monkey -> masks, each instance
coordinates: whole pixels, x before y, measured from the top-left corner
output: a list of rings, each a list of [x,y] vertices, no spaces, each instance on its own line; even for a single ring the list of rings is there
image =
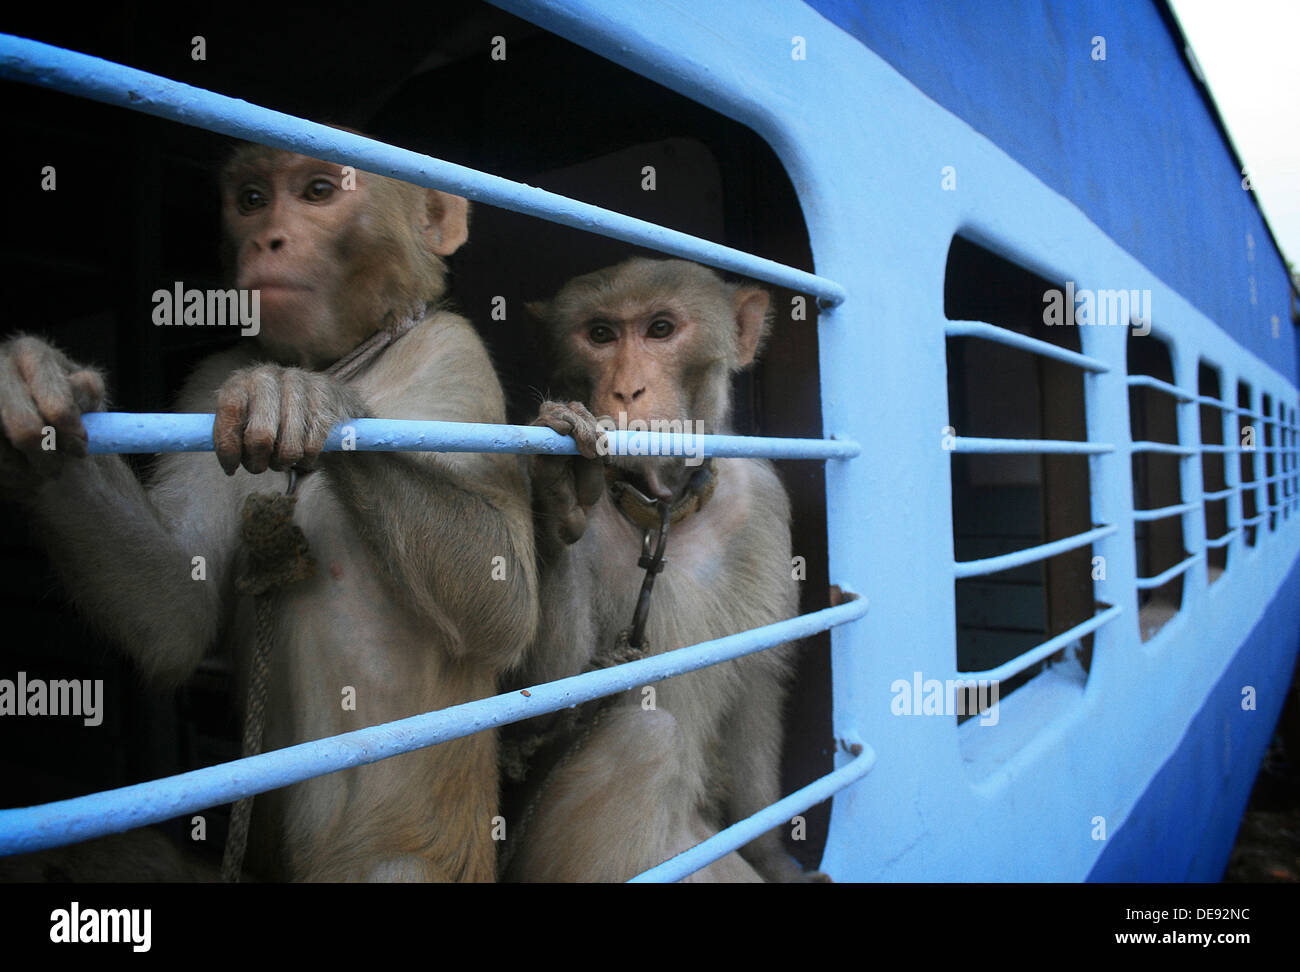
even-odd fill
[[[161,455],[143,484],[117,456],[89,455],[81,414],[106,408],[105,377],[34,336],[18,336],[0,346],[0,482],[21,501],[80,611],[125,649],[143,675],[162,687],[179,685],[215,643],[233,648],[241,686],[246,683],[255,628],[252,600],[233,587],[241,562],[239,519],[246,497],[259,490],[280,493],[295,481],[295,522],[305,535],[318,570],[277,594],[263,749],[277,748],[493,695],[497,679],[534,639],[537,614],[535,559],[526,471],[515,457],[480,454],[322,452],[328,431],[343,420],[370,417],[504,423],[504,396],[486,348],[469,322],[445,308],[446,263],[468,237],[468,202],[460,197],[262,146],[237,148],[220,175],[224,261],[233,286],[261,293],[258,335],[201,362],[180,392],[177,411],[214,413],[214,454]],[[490,731],[263,794],[256,798],[247,869],[261,879],[320,881],[489,881],[495,878],[496,854],[491,834],[498,798],[496,735]],[[359,370],[347,379],[323,370],[345,355]],[[56,450],[41,450],[42,428],[55,430]],[[191,576],[198,557],[205,565],[206,579]],[[349,353],[377,342],[358,362]]]
[[[797,615],[799,593],[791,571],[790,503],[773,465],[767,460],[727,458],[701,462],[688,456],[611,456],[604,431],[615,424],[685,421],[687,431],[725,433],[731,430],[731,377],[755,361],[772,323],[769,293],[760,287],[725,283],[717,273],[692,262],[636,258],[569,281],[552,299],[531,304],[551,359],[551,391],[564,400],[545,400],[534,423],[574,437],[581,457],[536,456],[531,463],[542,614],[536,642],[517,678],[530,685],[602,665],[631,623],[645,571],[637,564],[645,532],[657,537],[656,506],[625,498],[629,487],[686,515],[669,526],[665,566],[654,584],[646,625],[645,650],[654,655]],[[522,822],[511,839],[507,879],[527,881],[623,881],[778,800],[783,708],[793,645],[786,645],[624,693],[580,724],[550,768],[529,769]],[[691,876],[696,881],[822,880],[820,874],[805,875],[771,831]]]

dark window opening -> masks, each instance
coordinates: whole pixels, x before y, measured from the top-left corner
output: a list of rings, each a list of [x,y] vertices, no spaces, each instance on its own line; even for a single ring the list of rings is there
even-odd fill
[[[1182,502],[1181,483],[1181,455],[1156,451],[1135,451],[1132,456],[1133,499],[1135,511],[1155,510],[1178,505]],[[1178,564],[1188,556],[1184,547],[1183,517],[1177,514],[1156,519],[1135,521],[1135,541],[1138,578],[1153,578]],[[1178,445],[1178,401],[1164,390],[1139,385],[1128,388],[1132,441]],[[1184,575],[1180,574],[1157,588],[1138,589],[1139,625],[1143,642],[1153,637],[1181,608]],[[1138,337],[1130,330],[1127,344],[1128,374],[1147,376],[1170,384],[1174,381],[1171,355],[1167,344],[1153,336]]]
[[[1228,545],[1212,546],[1207,542],[1219,540],[1228,533],[1228,496],[1218,499],[1206,499],[1204,503],[1205,532],[1207,543],[1206,555],[1208,582],[1212,585],[1228,567]],[[1202,451],[1202,488],[1205,495],[1227,490],[1226,473],[1227,455],[1220,451]],[[1203,446],[1223,447],[1225,443],[1224,434],[1224,410],[1218,406],[1202,402],[1200,409],[1201,442]],[[1198,369],[1198,392],[1202,397],[1221,400],[1221,384],[1218,370],[1202,360]]]
[[[301,11],[267,7],[254,34],[224,11],[166,9],[126,22],[110,9],[69,18],[51,8],[30,10],[19,33],[310,119],[349,125],[389,142],[539,186],[804,269],[814,270],[807,232],[794,187],[770,147],[748,128],[582,48],[478,0],[457,0],[414,8],[379,1],[370,18],[317,18],[310,44],[285,45],[281,38],[301,34]],[[58,164],[59,192],[41,192],[38,179],[15,184],[7,217],[22,245],[8,248],[9,325],[50,337],[73,358],[97,363],[109,372],[114,408],[155,412],[167,407],[196,363],[226,344],[209,329],[152,327],[150,294],[164,281],[205,289],[221,285],[217,172],[229,141],[196,128],[13,83],[0,89],[6,120],[15,131],[14,171]],[[0,745],[0,807],[32,804],[168,775],[235,757],[240,746],[228,666],[216,657],[174,697],[147,693],[119,651],[89,632],[65,601],[17,506],[1,505],[3,595],[10,614],[46,637],[16,645],[12,665],[42,678],[105,678],[106,711],[130,714],[113,726],[59,738],[31,720],[5,720]],[[523,303],[552,293],[569,277],[617,262],[634,252],[628,245],[476,203],[467,246],[449,260],[450,302],[485,336],[507,395],[509,422],[529,422],[546,388]],[[816,300],[805,299],[806,319],[795,319],[792,292],[771,287],[778,318],[763,356],[736,384],[735,428],[741,435],[822,436]],[[833,769],[829,634],[806,639],[787,704],[782,792],[788,793]],[[824,462],[777,462],[794,511],[793,552],[805,559],[801,611],[828,604]],[[806,812],[807,838],[788,845],[806,867],[818,864],[829,823],[829,801]],[[198,34],[226,55],[196,64],[176,38]],[[206,848],[222,853],[221,810],[213,810]],[[491,59],[492,37],[501,35],[509,44],[506,62]],[[657,169],[656,191],[640,190],[645,164]],[[494,320],[492,300],[506,297],[507,320]],[[188,842],[184,821],[171,829]]]
[[[1252,522],[1258,515],[1258,491],[1255,486],[1256,426],[1254,418],[1247,413],[1251,411],[1252,395],[1251,387],[1246,382],[1238,382],[1238,436],[1243,526],[1246,544],[1251,547],[1255,546],[1257,538],[1257,524]]]
[[[1261,443],[1264,462],[1265,500],[1267,504],[1267,523],[1270,531],[1275,531],[1277,520],[1277,483],[1274,478],[1277,466],[1274,448],[1276,439],[1275,432],[1275,424],[1272,420],[1273,412],[1273,397],[1266,393],[1262,397],[1262,426],[1263,438]]]
[[[1016,551],[1086,532],[1092,528],[1089,459],[1081,455],[997,455],[955,453],[951,461],[954,546],[957,561],[974,560]],[[949,423],[956,436],[1086,441],[1085,376],[1079,367],[980,338],[961,336],[947,340]],[[1092,617],[1095,612],[1090,545],[1040,561],[990,575],[956,580],[957,671],[974,672],[991,669]],[[1077,328],[1043,324],[1044,295],[1064,288],[958,235],[952,240],[947,263],[944,294],[945,316],[950,320],[984,322],[1076,352],[1082,351]],[[999,687],[1003,697],[1042,671],[1044,663],[1035,664]],[[1086,671],[1091,662],[1092,634],[1083,637],[1079,658]],[[1065,657],[1060,651],[1050,661]]]

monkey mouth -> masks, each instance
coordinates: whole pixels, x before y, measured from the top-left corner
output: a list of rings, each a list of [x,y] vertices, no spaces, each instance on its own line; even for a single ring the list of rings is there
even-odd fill
[[[685,486],[691,471],[682,459],[675,457],[615,457],[613,464],[618,470],[619,477],[627,482],[649,498],[671,502]]]

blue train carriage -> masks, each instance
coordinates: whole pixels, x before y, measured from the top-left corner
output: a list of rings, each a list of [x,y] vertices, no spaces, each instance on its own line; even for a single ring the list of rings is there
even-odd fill
[[[261,109],[312,103],[287,80],[240,81],[252,106],[9,35],[0,40],[2,75],[119,106],[49,109],[117,120],[123,107],[457,191],[481,202],[467,264],[457,264],[461,306],[485,308],[506,264],[524,298],[637,246],[699,261],[770,284],[784,312],[765,365],[741,390],[740,430],[763,435],[716,446],[791,459],[797,551],[809,555],[803,619],[684,651],[663,664],[704,664],[800,635],[810,638],[791,711],[785,800],[646,877],[672,880],[796,815],[808,814],[815,838],[790,849],[837,880],[1217,880],[1291,676],[1300,628],[1296,291],[1171,12],[1165,4],[873,4],[831,0],[711,3],[700,10],[622,0],[455,5],[476,56],[407,59],[418,40],[349,33],[357,51],[393,49],[396,83],[367,92],[371,132],[487,174]],[[347,747],[326,739],[234,771],[221,765],[144,786],[0,814],[0,852],[13,853],[157,821],[347,765]],[[541,686],[530,705],[503,697],[417,718],[409,745],[427,745],[563,703]],[[482,49],[499,36],[516,47],[532,81],[501,96]],[[527,383],[528,345],[473,311],[510,382]],[[681,189],[651,198],[615,176],[650,153]],[[157,174],[178,126],[151,121],[132,132]],[[646,681],[615,670],[583,676],[583,698]],[[123,345],[166,358],[165,339],[122,324]],[[203,424],[162,430],[202,446]],[[438,134],[426,132],[430,96],[440,96]],[[511,432],[520,452],[558,446]],[[129,450],[160,447],[153,427]]]

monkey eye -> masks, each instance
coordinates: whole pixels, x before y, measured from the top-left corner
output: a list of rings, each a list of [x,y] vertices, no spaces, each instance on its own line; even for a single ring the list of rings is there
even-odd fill
[[[652,322],[647,332],[648,336],[652,338],[666,338],[674,331],[675,327],[673,322],[663,318],[659,318]]]
[[[593,343],[600,344],[608,343],[614,340],[616,336],[612,328],[606,324],[597,322],[590,326],[588,336]]]
[[[266,196],[262,191],[252,186],[246,186],[241,188],[237,196],[237,206],[242,213],[247,213],[266,205]]]
[[[307,200],[315,202],[323,202],[333,194],[335,186],[327,180],[322,178],[318,178],[311,181],[305,188],[303,195]]]

